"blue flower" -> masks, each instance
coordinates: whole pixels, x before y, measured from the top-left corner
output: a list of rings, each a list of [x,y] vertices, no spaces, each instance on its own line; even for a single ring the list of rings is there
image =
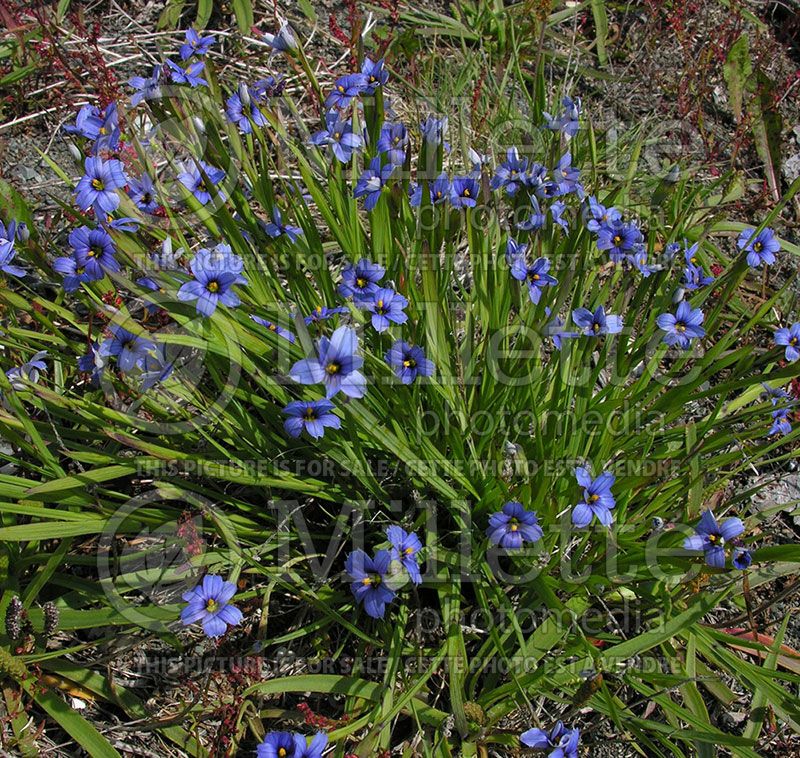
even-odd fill
[[[391,164],[402,165],[405,160],[408,143],[408,135],[406,127],[402,124],[398,123],[384,123],[376,146],[379,153],[387,154]]]
[[[257,758],[297,758],[297,744],[295,738],[300,735],[293,735],[292,733],[275,731],[266,734],[264,740],[257,746]]]
[[[294,334],[288,330],[277,325],[276,324],[261,317],[251,314],[250,317],[254,322],[264,327],[282,337],[291,343],[294,343],[296,338]]]
[[[671,263],[674,259],[674,258],[680,250],[682,246],[678,243],[674,242],[673,243],[669,243],[665,246],[663,254],[664,261],[667,263]]]
[[[643,242],[643,237],[637,226],[632,223],[624,223],[619,220],[612,220],[600,227],[598,231],[597,248],[602,251],[608,251],[611,261],[618,263],[625,259],[626,255],[633,250],[636,245]]]
[[[270,33],[264,33],[263,36],[264,41],[277,52],[284,52],[296,49],[298,45],[291,28],[286,20],[281,20],[281,22],[278,33],[274,35]]]
[[[128,182],[121,161],[114,159],[106,161],[99,157],[88,157],[84,163],[85,173],[79,181],[76,187],[76,200],[82,211],[97,207],[105,214],[110,214],[119,206],[120,200],[116,190],[124,187]]]
[[[554,178],[557,188],[554,194],[561,195],[566,195],[574,192],[580,197],[583,191],[582,186],[578,180],[580,175],[580,170],[571,165],[572,156],[570,152],[566,152],[560,159],[559,162],[553,171]]]
[[[76,134],[90,140],[95,140],[99,135],[104,122],[102,110],[96,106],[89,104],[82,106],[77,115],[75,124],[65,124],[62,128],[65,133],[70,134]]]
[[[214,167],[202,161],[188,166],[184,166],[182,171],[178,175],[178,179],[194,196],[203,206],[212,200],[213,195],[209,183],[215,188],[225,177],[225,170]],[[225,199],[224,191],[216,188],[216,193],[220,199]]]
[[[71,256],[62,256],[57,258],[53,262],[53,267],[55,271],[63,276],[63,286],[66,293],[74,292],[84,283],[95,281],[104,277],[101,269],[97,275],[92,275],[87,272],[84,266],[79,266],[75,258]]]
[[[749,228],[742,231],[737,241],[738,247],[746,253],[747,262],[753,269],[763,265],[772,265],[776,259],[775,255],[780,249],[780,244],[771,228],[765,228],[756,235],[754,228]]]
[[[273,220],[264,225],[265,232],[272,238],[277,238],[283,235],[287,237],[291,243],[296,243],[299,237],[303,232],[302,228],[293,225],[283,224],[281,212],[277,206],[273,206],[272,216]]]
[[[489,524],[486,533],[492,543],[506,549],[520,549],[525,541],[535,542],[542,538],[543,533],[535,513],[525,510],[521,503],[511,500],[503,505],[501,511],[493,514],[489,518]]]
[[[361,73],[366,77],[366,85],[364,89],[364,94],[372,94],[376,91],[377,87],[385,85],[388,80],[389,75],[384,66],[384,58],[374,62],[366,56],[362,65]]]
[[[560,720],[549,733],[539,728],[533,728],[523,733],[520,737],[521,743],[527,747],[542,750],[551,750],[547,758],[578,758],[578,748],[580,733],[578,728],[567,729]]]
[[[512,266],[517,258],[524,258],[528,249],[528,243],[520,243],[509,236],[506,243],[505,259],[508,265]]]
[[[701,267],[690,263],[686,265],[682,282],[682,286],[689,291],[693,291],[711,284],[716,280],[713,276],[707,275]]]
[[[101,228],[92,229],[86,226],[82,226],[72,231],[69,236],[69,243],[73,249],[77,269],[84,269],[92,280],[101,279],[106,271],[120,271],[120,266],[115,256],[116,250],[113,240],[107,232]]]
[[[252,133],[252,122],[261,127],[269,123],[267,118],[259,108],[260,92],[256,87],[248,87],[241,85],[238,91],[229,96],[226,101],[226,116],[230,122],[237,124],[240,131],[245,134]]]
[[[78,371],[90,374],[90,381],[93,386],[97,385],[105,365],[104,357],[99,354],[99,347],[97,343],[93,341],[89,345],[87,353],[79,357],[77,363]]]
[[[16,222],[11,221],[8,226],[8,231],[0,221],[0,270],[7,274],[21,277],[25,275],[24,269],[11,263],[16,256],[15,243]]]
[[[779,408],[771,412],[773,422],[768,432],[768,436],[779,434],[786,435],[791,432],[790,413],[791,409],[787,407]]]
[[[684,540],[684,549],[694,551],[704,551],[707,565],[717,568],[723,568],[725,564],[725,544],[737,537],[744,531],[744,525],[739,518],[728,518],[720,526],[711,511],[706,509],[695,529],[696,534]]]
[[[613,207],[608,208],[598,202],[594,196],[588,197],[588,205],[586,212],[589,217],[586,222],[587,230],[598,233],[602,227],[621,220],[621,215],[620,211]]]
[[[417,585],[422,582],[422,578],[417,561],[417,554],[422,547],[422,543],[416,533],[408,533],[399,526],[393,525],[386,528],[386,533],[391,546],[390,554],[392,559],[400,562],[407,571],[412,582]]]
[[[481,154],[470,147],[467,154],[471,167],[470,175],[477,180],[479,180],[483,173],[483,167],[491,162],[490,156],[486,154]]]
[[[574,507],[572,513],[572,521],[574,526],[581,528],[588,526],[595,517],[604,526],[610,526],[613,522],[613,516],[611,510],[616,504],[611,488],[615,480],[615,476],[609,472],[603,472],[594,480],[586,468],[579,467],[574,470],[579,485],[583,488],[583,500]]]
[[[304,428],[312,438],[318,439],[324,436],[326,427],[336,429],[341,429],[341,419],[333,414],[334,404],[328,400],[323,399],[314,401],[292,401],[281,411],[290,417],[284,421],[284,428],[289,435],[296,438],[300,436]]]
[[[429,190],[431,203],[435,205],[443,203],[450,198],[451,188],[451,184],[448,176],[444,173],[440,173],[438,177],[433,182],[429,184]],[[413,207],[417,207],[421,205],[422,195],[422,187],[417,185],[414,192],[411,196],[410,203]]]
[[[445,137],[448,127],[449,120],[447,116],[440,118],[429,116],[425,121],[421,123],[420,128],[424,141],[430,146],[435,147],[444,142],[446,150],[448,145],[445,141]]]
[[[752,557],[751,552],[743,548],[737,547],[733,550],[732,563],[734,567],[740,570],[745,570],[752,564]]]
[[[796,322],[787,328],[780,328],[775,331],[774,335],[775,345],[785,347],[784,355],[786,360],[790,362],[794,362],[800,358],[800,322]]]
[[[622,330],[623,324],[622,317],[615,315],[606,315],[603,306],[598,306],[594,313],[585,308],[581,308],[575,309],[572,313],[573,320],[577,326],[583,330],[583,334],[587,336],[598,336],[602,334],[614,334],[618,333]]]
[[[645,277],[649,277],[651,274],[661,270],[661,266],[657,264],[652,264],[648,263],[648,254],[643,244],[637,244],[632,253],[628,254],[627,259],[630,264],[635,268]]]
[[[528,283],[529,296],[532,303],[536,304],[540,301],[542,293],[544,287],[557,285],[558,280],[548,273],[550,266],[550,261],[542,257],[536,259],[531,266],[527,265],[524,256],[517,256],[511,266],[511,274],[517,281]]]
[[[494,190],[503,188],[509,196],[515,195],[519,189],[525,186],[525,175],[528,165],[528,159],[520,157],[516,147],[512,147],[507,150],[507,159],[499,164],[490,183],[490,187]]]
[[[265,737],[263,742],[257,746],[257,758],[322,758],[322,754],[328,742],[328,736],[321,732],[316,734],[311,742],[307,744],[306,737],[300,734],[292,734],[285,732],[270,732]]]
[[[209,51],[211,46],[215,44],[215,35],[202,36],[195,30],[191,28],[185,32],[185,42],[181,46],[179,50],[180,58],[185,61],[193,56],[205,56]]]
[[[46,371],[46,364],[43,359],[47,356],[47,351],[39,351],[33,355],[30,359],[19,366],[11,368],[6,372],[6,376],[12,388],[16,391],[25,391],[27,383],[37,383],[39,379],[39,371]]]
[[[159,63],[153,66],[151,77],[134,77],[129,80],[129,85],[136,90],[131,99],[131,106],[136,107],[143,100],[151,100],[161,98],[160,80],[162,75],[162,67]]]
[[[556,201],[552,202],[549,209],[554,223],[562,227],[565,232],[569,231],[568,221],[561,216],[567,208],[564,202]]]
[[[553,131],[561,131],[566,135],[570,137],[574,137],[579,129],[580,125],[579,120],[581,109],[581,102],[580,98],[573,99],[566,95],[562,100],[563,111],[555,117],[547,112],[542,113],[546,123],[546,127]]]
[[[659,328],[666,332],[663,338],[663,342],[671,346],[675,345],[685,350],[689,348],[692,340],[696,338],[701,338],[705,336],[705,330],[700,326],[704,319],[704,313],[698,308],[693,310],[688,302],[682,301],[678,307],[675,314],[667,313],[659,315],[656,320]]]
[[[390,163],[381,166],[381,156],[377,156],[370,161],[369,168],[365,169],[357,182],[354,192],[354,197],[357,198],[364,196],[365,200],[364,206],[366,210],[372,210],[377,203],[381,195],[382,190],[388,181],[395,166]]]
[[[762,387],[764,388],[764,395],[769,398],[773,406],[776,406],[782,402],[790,401],[792,397],[790,394],[780,387],[772,387],[766,383],[762,383]]]
[[[432,361],[426,358],[423,349],[418,346],[413,346],[402,340],[397,340],[387,352],[385,358],[387,364],[393,368],[396,374],[403,384],[412,384],[418,376],[432,376],[435,367]]]
[[[318,305],[310,314],[304,317],[304,323],[308,325],[328,320],[332,318],[336,315],[350,313],[347,307],[336,307],[330,308],[326,306]]]
[[[378,264],[373,263],[363,257],[355,264],[349,264],[342,270],[342,282],[338,287],[338,291],[343,297],[358,300],[368,298],[376,292],[379,288],[378,284],[385,274],[385,269]]]
[[[544,333],[551,338],[556,349],[561,350],[563,340],[577,337],[581,334],[574,332],[568,332],[563,329],[565,323],[557,314],[545,327]],[[545,306],[545,314],[549,317],[551,314],[551,309]]]
[[[358,339],[354,329],[342,326],[335,330],[330,340],[323,336],[319,342],[318,357],[306,359],[296,362],[289,371],[290,378],[301,384],[314,384],[323,383],[326,388],[326,397],[331,398],[340,391],[352,398],[362,398],[366,391],[366,380],[359,370],[363,364],[363,359],[357,355]]]
[[[229,603],[237,591],[235,583],[224,581],[219,575],[206,575],[203,579],[201,584],[182,595],[183,600],[189,604],[181,611],[181,621],[186,626],[201,621],[205,635],[212,638],[222,636],[227,630],[228,626],[236,626],[244,619],[240,609]]]
[[[129,196],[136,205],[138,209],[144,213],[154,214],[160,205],[156,188],[149,174],[145,172],[138,178],[132,178],[129,180],[128,191]]]
[[[408,300],[403,296],[393,290],[386,288],[376,290],[369,299],[359,300],[358,305],[372,313],[371,322],[376,331],[381,333],[387,330],[391,323],[402,324],[408,320],[408,315],[402,311],[408,304]]]
[[[118,117],[117,103],[111,102],[104,110],[92,105],[83,106],[79,112],[74,125],[64,125],[63,130],[69,134],[77,134],[93,141],[91,153],[96,156],[101,150],[116,151],[119,147],[120,133]]]
[[[262,79],[258,80],[249,88],[249,92],[252,97],[259,102],[263,102],[266,98],[276,97],[283,93],[286,85],[286,81],[282,75],[274,76],[270,75]]]
[[[104,340],[99,349],[99,354],[101,358],[116,357],[120,371],[129,372],[136,367],[143,367],[146,356],[155,349],[156,345],[149,338],[134,334],[119,325],[112,325],[109,328],[112,336]]]
[[[196,300],[196,311],[205,316],[211,316],[220,303],[228,307],[237,307],[240,303],[240,298],[231,288],[236,284],[247,284],[247,280],[241,276],[242,264],[241,258],[230,253],[230,249],[223,245],[213,250],[199,249],[189,265],[195,280],[184,283],[177,292],[178,299],[184,302]]]
[[[205,61],[196,61],[192,63],[185,69],[171,60],[167,60],[166,64],[169,70],[168,72],[172,81],[181,84],[187,84],[194,88],[201,86],[208,86],[208,82],[201,76],[205,65]]]
[[[142,372],[141,377],[141,388],[144,393],[157,384],[163,383],[170,377],[174,369],[175,361],[168,359],[166,353],[167,345],[156,345],[155,350],[145,356],[144,360],[141,367]]]
[[[335,107],[342,109],[347,108],[355,98],[364,93],[368,87],[368,77],[361,73],[356,73],[343,76],[334,82],[333,90],[328,96],[325,101],[325,107],[329,109]]]
[[[364,144],[364,138],[353,131],[352,120],[343,118],[339,111],[329,111],[326,115],[326,128],[316,133],[310,137],[311,144],[322,146],[329,145],[337,160],[345,164],[350,161],[354,152],[362,148]]]
[[[451,205],[455,208],[476,207],[480,190],[480,186],[476,180],[469,176],[458,176],[454,178],[450,187],[450,197]]]
[[[542,212],[538,201],[535,195],[530,195],[529,199],[531,207],[531,213],[528,218],[518,223],[517,228],[524,231],[534,231],[543,227],[546,220],[546,215]],[[562,221],[559,218],[559,223]]]
[[[385,579],[391,562],[391,554],[385,550],[378,550],[373,559],[361,550],[356,550],[346,557],[345,568],[352,581],[351,590],[357,603],[362,603],[367,614],[373,618],[384,618],[386,605],[394,599],[396,593],[386,585]]]

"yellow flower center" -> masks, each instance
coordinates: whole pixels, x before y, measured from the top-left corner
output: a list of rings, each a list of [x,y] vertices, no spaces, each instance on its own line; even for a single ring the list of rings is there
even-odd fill
[[[589,502],[592,503],[597,502],[599,499],[599,495],[595,494],[592,494],[589,498]]]
[[[212,293],[214,293],[218,292],[219,288],[219,284],[215,281],[212,281],[207,284],[207,290]]]
[[[211,613],[214,613],[218,608],[218,604],[216,600],[212,598],[209,598],[206,603],[206,610]]]
[[[104,186],[103,182],[98,178],[96,178],[91,181],[91,186],[96,190],[100,191],[104,189]]]
[[[612,240],[615,246],[619,246],[622,241],[622,239],[620,235],[615,235]]]
[[[356,279],[356,285],[360,288],[362,288],[366,286],[366,280],[362,277],[360,277]]]
[[[682,333],[686,331],[686,325],[680,322],[678,322],[675,327],[677,331]]]
[[[407,368],[413,368],[417,365],[415,360],[410,358],[408,358],[403,361],[403,366]]]
[[[341,367],[338,363],[331,363],[326,366],[326,372],[330,375],[334,375],[339,372]]]

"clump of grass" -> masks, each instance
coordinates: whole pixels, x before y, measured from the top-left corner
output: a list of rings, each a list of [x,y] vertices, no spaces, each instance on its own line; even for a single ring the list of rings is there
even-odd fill
[[[22,750],[36,750],[21,710],[31,700],[93,757],[119,754],[101,730],[66,705],[50,684],[74,685],[193,756],[259,743],[276,749],[279,730],[301,734],[296,751],[371,756],[403,746],[427,756],[478,755],[566,741],[570,753],[611,729],[649,755],[712,754],[714,744],[741,756],[753,756],[770,707],[777,721],[794,731],[798,715],[793,668],[778,665],[786,625],[765,645],[750,599],[754,588],[796,571],[797,545],[767,543],[744,476],[755,466],[779,469],[793,457],[792,398],[779,392],[798,371],[770,339],[789,281],[755,296],[742,286],[768,276],[769,250],[794,251],[767,231],[779,207],[735,247],[723,235],[745,227],[719,218],[729,179],[697,187],[687,178],[657,182],[647,205],[632,199],[640,141],[626,173],[609,180],[601,143],[572,100],[558,101],[485,144],[473,145],[470,121],[445,112],[389,128],[396,102],[386,67],[368,58],[324,92],[288,26],[271,40],[295,75],[245,83],[219,81],[213,63],[194,49],[134,81],[136,105],[84,110],[72,133],[79,165],[53,168],[76,195],[54,227],[40,227],[21,195],[8,191],[9,216],[28,225],[3,232],[8,277],[0,299],[7,311],[1,426],[8,468],[0,479],[6,585],[1,608],[16,608],[0,661],[9,683],[9,739]],[[207,679],[207,692],[189,691],[180,717],[156,720],[136,693],[84,660],[122,634],[160,640],[194,661],[216,656],[227,663]],[[752,714],[740,734],[725,731],[708,712],[737,698],[730,682],[751,698]],[[291,93],[299,85],[321,105],[318,124],[300,116]],[[288,648],[298,654],[274,676],[261,665]],[[705,623],[744,613],[752,633]],[[48,645],[40,633],[52,619],[56,608],[59,636]],[[295,709],[309,694],[320,718]],[[256,666],[232,669],[229,657],[244,655]],[[547,92],[540,70],[534,92]],[[773,427],[779,411],[790,427]]]

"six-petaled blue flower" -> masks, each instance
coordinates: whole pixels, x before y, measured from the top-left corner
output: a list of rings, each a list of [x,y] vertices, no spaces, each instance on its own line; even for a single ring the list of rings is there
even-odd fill
[[[675,345],[683,349],[688,349],[693,339],[705,337],[705,331],[701,325],[704,319],[704,314],[699,308],[693,309],[688,302],[682,301],[674,314],[668,313],[659,315],[656,320],[659,328],[666,332],[662,341],[671,346]]]
[[[243,614],[235,605],[229,604],[236,592],[236,584],[224,580],[219,575],[206,575],[198,586],[182,595],[183,600],[188,603],[181,613],[181,620],[184,625],[189,625],[200,622],[206,635],[213,638],[222,636],[227,630],[229,626],[237,626],[243,619]]]
[[[583,467],[577,467],[575,472],[576,479],[583,490],[583,499],[572,510],[572,521],[575,527],[582,528],[588,526],[594,517],[604,526],[610,526],[613,522],[613,515],[610,510],[615,506],[616,502],[611,490],[615,480],[615,476],[609,472],[603,472],[596,479],[592,479],[589,471]]]
[[[432,361],[426,358],[423,349],[416,345],[411,345],[402,340],[397,340],[385,354],[385,360],[394,370],[396,374],[403,384],[412,384],[418,376],[432,376],[434,369],[434,365]]]
[[[536,514],[528,511],[518,501],[511,501],[504,504],[499,512],[492,514],[489,518],[489,524],[486,533],[491,543],[506,549],[516,549],[521,548],[524,542],[537,542],[544,534],[538,522]]]
[[[335,330],[331,338],[321,337],[319,342],[318,357],[301,360],[295,363],[289,371],[289,375],[292,380],[304,385],[321,383],[325,385],[327,398],[331,398],[340,391],[352,398],[362,398],[366,391],[366,379],[359,370],[363,364],[363,358],[357,355],[358,339],[354,330],[346,326],[342,326]]]
[[[740,535],[744,530],[744,526],[741,520],[735,517],[726,519],[720,526],[710,510],[705,510],[695,530],[696,534],[685,539],[683,545],[685,550],[698,551],[703,551],[705,555],[705,561],[710,567],[723,568],[726,560],[725,545]]]
[[[284,428],[289,435],[298,438],[304,429],[313,439],[318,439],[324,436],[325,428],[339,429],[341,425],[341,419],[332,413],[334,406],[329,400],[322,399],[314,401],[291,401],[282,411],[289,417],[284,422]]]
[[[357,603],[363,604],[366,613],[373,618],[384,618],[386,605],[392,601],[397,593],[386,585],[386,580],[391,561],[391,554],[386,550],[378,550],[373,559],[361,550],[356,550],[347,556],[344,568],[351,579],[351,590]]]

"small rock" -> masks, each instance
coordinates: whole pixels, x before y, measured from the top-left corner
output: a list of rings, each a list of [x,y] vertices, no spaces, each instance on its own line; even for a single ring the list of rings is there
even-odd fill
[[[783,162],[782,171],[788,182],[794,182],[800,174],[800,152],[792,156]]]

